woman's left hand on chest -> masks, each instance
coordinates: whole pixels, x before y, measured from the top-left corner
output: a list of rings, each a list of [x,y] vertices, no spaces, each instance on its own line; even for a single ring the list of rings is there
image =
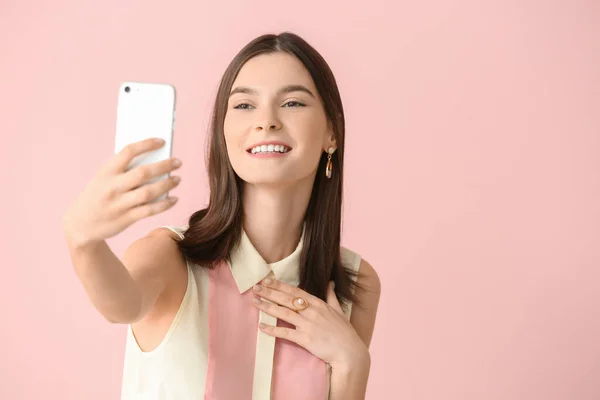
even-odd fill
[[[303,347],[316,356],[335,367],[339,365],[346,367],[358,362],[368,355],[368,349],[344,314],[333,288],[333,281],[329,285],[327,291],[327,303],[299,288],[274,279],[269,278],[253,288],[255,297],[254,303],[257,308],[272,316],[294,325],[297,329],[267,325],[259,327],[264,332],[272,336],[292,341]]]

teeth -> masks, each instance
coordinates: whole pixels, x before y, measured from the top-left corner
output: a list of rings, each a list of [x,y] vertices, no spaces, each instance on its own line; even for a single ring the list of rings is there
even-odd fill
[[[285,153],[289,151],[289,150],[290,149],[283,145],[276,145],[271,144],[267,145],[260,145],[253,148],[249,151],[253,154],[262,153]]]

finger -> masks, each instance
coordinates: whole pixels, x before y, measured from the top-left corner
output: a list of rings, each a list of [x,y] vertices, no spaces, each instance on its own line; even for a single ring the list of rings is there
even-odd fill
[[[316,305],[322,301],[318,298],[299,288],[276,279],[271,278],[267,278],[261,282],[262,286],[269,289],[289,295],[284,301],[291,301],[292,298],[296,297],[300,297],[312,305]],[[287,306],[291,306],[291,302],[287,304],[281,304]]]
[[[308,341],[308,338],[306,333],[295,329],[283,327],[274,326],[262,323],[259,324],[259,329],[269,335],[278,338],[284,339],[295,343],[305,348]]]
[[[149,203],[153,201],[160,196],[168,192],[179,185],[180,179],[178,176],[173,176],[166,179],[161,179],[160,181],[144,185],[134,190],[129,191],[121,195],[119,199],[116,200],[115,207],[115,212],[121,212],[132,208],[138,206]]]
[[[293,325],[301,328],[306,320],[302,316],[286,307],[282,306],[262,300],[258,297],[253,298],[253,304],[259,309],[264,312],[272,316],[287,322]]]
[[[137,221],[150,216],[158,214],[165,211],[169,209],[175,205],[177,201],[177,197],[169,197],[169,198],[156,202],[142,205],[137,207],[133,208],[127,212],[120,218],[123,225],[130,225]]]
[[[164,146],[164,141],[160,140],[157,141],[158,138],[151,138],[129,144],[119,151],[115,157],[109,162],[108,167],[109,170],[114,173],[122,173],[134,158],[146,152],[156,150]]]
[[[253,287],[253,290],[255,294],[263,298],[282,306],[292,309],[293,307],[292,301],[294,297],[291,294],[274,289],[272,284],[270,287],[263,283],[264,284],[258,284]]]
[[[326,296],[327,304],[333,308],[336,311],[341,314],[344,314],[334,289],[335,285],[334,281],[330,281],[328,287]]]
[[[281,290],[285,284],[285,283],[272,279],[272,283],[266,286],[266,280],[260,285],[255,285],[254,292],[261,297],[279,305],[295,311],[294,298],[298,297],[304,300],[309,305],[303,309],[297,304],[296,306],[301,309],[298,313],[300,313],[308,319],[314,320],[319,312],[320,306],[324,306],[324,304],[321,300],[294,286],[288,285],[288,290],[294,294],[291,294]]]
[[[118,176],[117,177],[115,183],[115,193],[123,193],[138,187],[147,182],[155,178],[169,173],[174,170],[178,169],[181,165],[181,161],[176,158],[171,158],[169,159],[144,165],[134,168],[127,172]]]

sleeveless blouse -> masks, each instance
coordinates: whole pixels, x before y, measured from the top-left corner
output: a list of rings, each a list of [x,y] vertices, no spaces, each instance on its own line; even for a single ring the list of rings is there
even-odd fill
[[[276,263],[267,264],[254,247],[244,231],[240,243],[230,254],[230,260],[211,270],[191,265],[186,259],[187,273],[187,288],[179,308],[164,338],[155,349],[145,352],[140,349],[130,325],[127,331],[121,395],[121,400],[165,400],[169,399],[220,400],[303,400],[328,399],[331,369],[329,365],[300,346],[292,342],[267,335],[258,328],[258,323],[289,327],[294,327],[259,310],[252,304],[253,294],[252,287],[269,275],[297,287],[299,283],[299,263],[303,242],[302,238],[292,254]],[[345,267],[358,271],[361,257],[348,249],[341,247],[341,260]],[[183,238],[187,227],[164,226]],[[345,315],[350,318],[352,304],[348,304]]]

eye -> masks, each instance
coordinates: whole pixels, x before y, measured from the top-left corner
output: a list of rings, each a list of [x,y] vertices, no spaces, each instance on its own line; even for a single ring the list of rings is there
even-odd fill
[[[290,107],[292,108],[303,107],[306,105],[302,103],[297,101],[288,101],[288,102],[284,104],[284,108],[285,107],[287,106],[288,108]]]
[[[235,106],[234,105],[234,109],[237,109],[246,110],[250,109],[251,105],[247,103],[242,103]]]

